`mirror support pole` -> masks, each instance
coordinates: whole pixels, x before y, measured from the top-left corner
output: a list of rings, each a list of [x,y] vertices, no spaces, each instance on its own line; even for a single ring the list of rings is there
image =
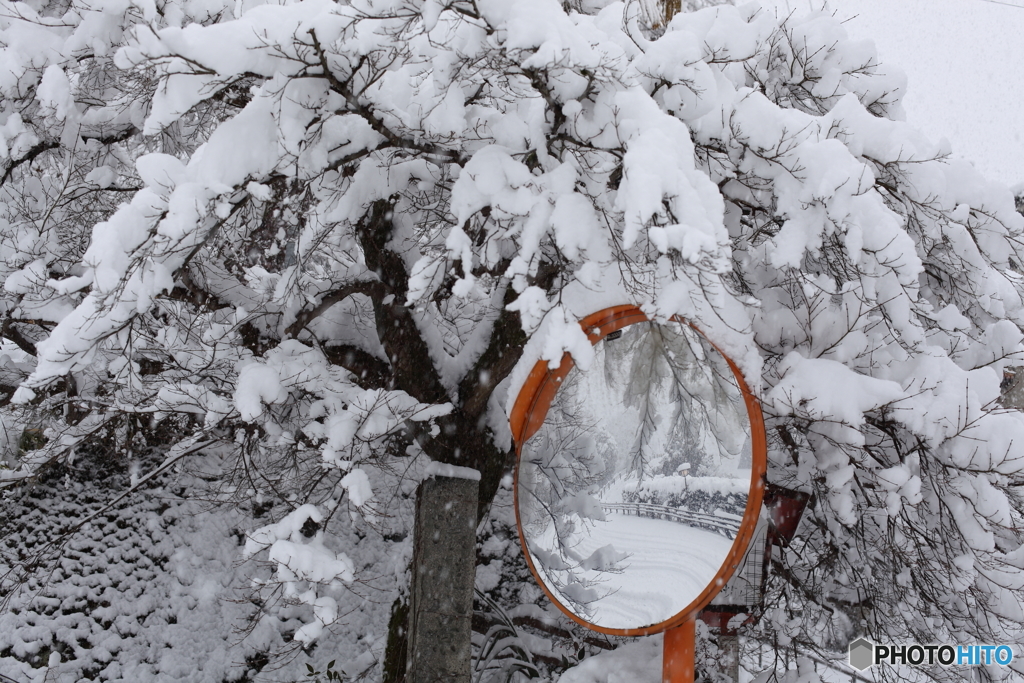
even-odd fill
[[[663,683],[694,683],[695,673],[694,653],[695,649],[695,619],[691,618],[678,626],[666,630],[664,634],[663,655]]]

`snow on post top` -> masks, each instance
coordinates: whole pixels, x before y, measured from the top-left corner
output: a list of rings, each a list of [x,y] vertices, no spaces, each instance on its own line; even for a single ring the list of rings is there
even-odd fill
[[[481,474],[478,470],[471,468],[451,465],[435,461],[431,461],[427,467],[426,472],[426,477],[442,476],[451,478],[462,479],[466,479],[480,482]]]

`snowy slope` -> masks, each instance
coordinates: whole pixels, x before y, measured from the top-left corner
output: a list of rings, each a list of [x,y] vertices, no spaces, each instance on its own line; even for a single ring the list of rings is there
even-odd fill
[[[1024,62],[1024,2],[1020,0],[899,0],[834,0],[829,3],[853,38],[873,41],[878,49],[880,61],[889,70],[899,69],[907,75],[908,87],[903,103],[909,121],[933,140],[949,139],[955,157],[969,160],[987,177],[1013,186],[1024,182],[1024,135],[1020,123],[1024,77],[1019,65]],[[763,4],[782,12],[808,9],[808,0],[763,0]]]

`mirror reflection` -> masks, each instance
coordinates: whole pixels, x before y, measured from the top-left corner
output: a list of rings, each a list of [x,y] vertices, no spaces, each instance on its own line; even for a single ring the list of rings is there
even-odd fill
[[[697,598],[723,566],[744,515],[751,482],[751,428],[741,389],[724,357],[706,339],[685,323],[643,323],[632,325],[596,344],[594,361],[585,371],[576,366],[569,372],[554,399],[541,429],[522,446],[518,475],[519,516],[527,549],[539,578],[566,609],[586,621],[605,628],[628,629],[653,625],[675,616]]]

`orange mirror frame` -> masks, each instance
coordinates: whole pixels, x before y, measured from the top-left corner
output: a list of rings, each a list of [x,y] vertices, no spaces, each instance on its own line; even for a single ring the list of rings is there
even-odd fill
[[[562,382],[575,365],[570,353],[565,353],[558,368],[551,369],[547,361],[538,361],[529,374],[514,403],[510,418],[510,425],[517,456],[514,489],[516,519],[521,546],[531,573],[548,598],[570,619],[593,630],[607,635],[638,636],[659,633],[693,620],[701,609],[710,603],[736,570],[753,536],[760,512],[764,493],[767,456],[766,432],[759,402],[752,393],[735,363],[712,343],[728,364],[742,392],[751,426],[752,470],[750,490],[746,509],[736,538],[719,572],[693,602],[674,616],[662,622],[639,628],[621,629],[607,628],[583,620],[562,605],[540,578],[528,551],[519,512],[519,461],[524,443],[539,430]],[[592,344],[596,345],[608,335],[633,324],[650,321],[638,307],[625,305],[605,309],[584,318],[580,323]],[[686,324],[707,339],[699,329],[681,318],[674,316],[673,321]]]

